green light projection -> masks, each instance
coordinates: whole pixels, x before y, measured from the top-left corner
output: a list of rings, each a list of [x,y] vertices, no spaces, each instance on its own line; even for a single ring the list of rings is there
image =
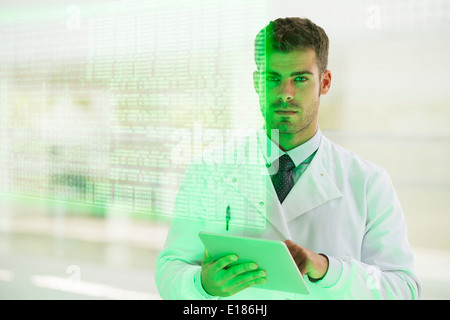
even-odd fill
[[[241,92],[242,81],[235,81],[242,74],[250,75],[253,48],[250,40],[255,32],[249,29],[250,25],[260,26],[265,19],[264,5],[255,0],[244,4],[239,1],[201,1],[191,2],[117,1],[107,5],[82,3],[69,6],[55,4],[49,7],[33,10],[21,7],[4,11],[0,17],[0,76],[0,113],[0,193],[162,215],[173,215],[176,195],[188,165],[208,148],[230,141],[226,139],[233,122],[232,111],[239,107],[242,113],[258,111],[257,104],[233,100],[237,93]],[[202,125],[200,136],[195,130]],[[250,127],[259,122],[258,117]]]

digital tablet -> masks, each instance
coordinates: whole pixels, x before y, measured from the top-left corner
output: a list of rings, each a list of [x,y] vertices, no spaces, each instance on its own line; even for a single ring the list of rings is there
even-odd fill
[[[256,263],[259,269],[266,270],[266,283],[252,286],[256,288],[303,294],[309,294],[309,290],[297,266],[284,242],[257,238],[241,237],[205,232],[201,231],[199,236],[210,256],[215,260],[230,254],[237,254],[238,260],[234,263],[252,262]]]

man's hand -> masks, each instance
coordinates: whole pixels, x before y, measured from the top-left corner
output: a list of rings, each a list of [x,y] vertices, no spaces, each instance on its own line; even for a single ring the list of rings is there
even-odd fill
[[[222,257],[214,262],[205,249],[204,259],[202,263],[201,278],[202,285],[206,292],[211,295],[225,297],[233,295],[238,292],[251,286],[257,284],[262,284],[266,282],[265,275],[265,271],[261,270],[256,270],[258,266],[254,263],[245,263],[233,265],[227,268],[233,262],[237,261],[237,255],[229,255]]]
[[[296,244],[290,240],[283,241],[288,248],[302,275],[308,275],[310,279],[317,280],[322,278],[326,273],[328,269],[328,259],[324,256],[323,256],[301,246]]]

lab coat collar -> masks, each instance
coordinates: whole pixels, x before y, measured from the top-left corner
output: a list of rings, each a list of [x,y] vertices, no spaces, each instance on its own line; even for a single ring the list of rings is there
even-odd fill
[[[322,137],[322,133],[319,127],[317,127],[317,130],[313,137],[301,145],[285,152],[279,148],[277,144],[272,141],[267,135],[266,130],[264,129],[258,131],[258,142],[265,160],[268,165],[270,165],[281,156],[284,154],[288,154],[293,161],[296,167],[300,165],[304,161],[312,155],[318,148]]]
[[[329,162],[333,159],[325,154],[329,151],[330,140],[322,137],[319,149],[308,167],[303,173],[300,178],[295,184],[283,202],[282,206],[286,222],[288,223],[303,214],[331,200],[342,197],[342,193],[333,180],[325,165],[325,161]]]
[[[232,171],[224,179],[225,182],[230,185],[250,203],[263,218],[267,222],[273,225],[274,228],[281,234],[284,239],[289,239],[290,237],[286,222],[282,213],[281,205],[274,190],[273,185],[267,170],[264,159],[260,156],[261,161],[256,165],[248,165],[244,164],[236,165]],[[250,216],[248,220],[252,220]]]
[[[329,201],[343,196],[341,192],[335,184],[325,166],[323,161],[330,161],[330,158],[325,156],[328,151],[330,142],[324,137],[322,137],[316,155],[281,205],[279,202],[267,171],[266,162],[260,148],[258,160],[255,164],[250,165],[246,164],[236,164],[227,176],[224,177],[225,182],[231,185],[255,207],[286,239],[291,238],[286,224],[299,216]],[[255,183],[260,183],[265,184],[265,192],[255,192]]]

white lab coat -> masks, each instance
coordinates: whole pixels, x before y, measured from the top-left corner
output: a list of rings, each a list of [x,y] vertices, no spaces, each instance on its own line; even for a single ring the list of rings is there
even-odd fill
[[[156,283],[162,299],[217,299],[206,294],[200,284],[201,263],[204,255],[204,247],[198,237],[198,231],[206,231],[281,240],[291,239],[296,243],[313,251],[327,255],[329,262],[329,269],[323,279],[314,283],[304,276],[311,294],[304,295],[267,290],[251,287],[233,295],[228,299],[417,299],[419,295],[419,282],[413,271],[413,256],[407,237],[407,229],[402,210],[390,179],[386,171],[359,157],[322,136],[319,148],[314,158],[281,205],[278,200],[269,176],[260,149],[254,165],[243,163],[222,165],[215,163],[192,165],[188,170],[177,197],[176,216],[190,216],[190,219],[177,218],[173,219],[165,245],[156,262]],[[225,213],[228,205],[233,209],[229,231],[225,227]]]

